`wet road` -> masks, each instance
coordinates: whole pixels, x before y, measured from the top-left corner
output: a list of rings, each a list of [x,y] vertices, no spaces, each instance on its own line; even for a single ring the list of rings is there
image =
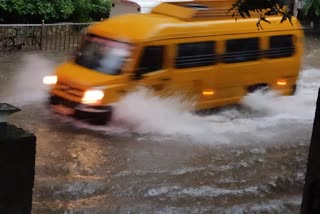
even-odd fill
[[[301,200],[307,154],[311,133],[317,90],[320,85],[320,74],[319,65],[320,49],[309,49],[316,44],[311,41],[306,51],[305,61],[300,78],[297,95],[292,97],[277,97],[273,92],[266,95],[254,94],[244,98],[243,106],[225,109],[205,117],[188,112],[184,104],[173,98],[160,100],[149,96],[147,92],[142,90],[127,96],[117,107],[117,116],[109,127],[97,127],[79,123],[50,113],[45,105],[46,89],[40,84],[43,74],[50,73],[56,63],[61,62],[66,56],[51,54],[32,56],[21,55],[0,58],[0,102],[9,102],[21,108],[21,112],[17,113],[10,118],[11,123],[35,133],[37,137],[36,177],[34,191],[33,214],[80,213],[225,213],[298,213]]]

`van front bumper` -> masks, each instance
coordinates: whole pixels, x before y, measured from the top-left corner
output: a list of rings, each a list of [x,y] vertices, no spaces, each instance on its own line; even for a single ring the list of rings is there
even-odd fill
[[[49,97],[49,103],[52,110],[57,113],[64,115],[73,117],[76,119],[83,120],[99,124],[103,124],[107,123],[110,119],[112,111],[112,110],[111,106],[92,106],[79,103],[68,100],[58,96],[53,95]]]

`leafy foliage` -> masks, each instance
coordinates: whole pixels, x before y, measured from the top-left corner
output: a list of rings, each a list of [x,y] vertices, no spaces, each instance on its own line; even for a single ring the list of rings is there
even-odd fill
[[[41,23],[43,19],[46,22],[54,22],[64,21],[76,22],[95,21],[109,16],[110,7],[111,3],[110,0],[0,0],[0,23]]]
[[[109,14],[111,6],[111,2],[106,0],[73,0],[77,2],[74,12],[71,17],[72,17],[72,20],[75,20],[79,22],[83,22],[96,20],[97,21],[101,19],[109,16]]]
[[[315,16],[320,17],[320,0],[307,0],[305,5],[304,7],[304,11],[306,16],[313,17]]]
[[[263,29],[261,23],[261,21],[265,22],[270,23],[270,21],[268,21],[266,17],[270,15],[276,15],[281,14],[282,16],[281,23],[284,21],[289,20],[292,25],[292,23],[291,16],[281,0],[237,0],[228,11],[227,13],[233,12],[232,13],[232,17],[236,17],[236,20],[239,15],[244,18],[249,17],[250,17],[252,12],[258,13],[259,17],[256,25],[258,29]]]

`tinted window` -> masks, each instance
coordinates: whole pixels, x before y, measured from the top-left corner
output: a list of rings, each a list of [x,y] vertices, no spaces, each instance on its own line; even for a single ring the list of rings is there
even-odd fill
[[[149,46],[144,48],[141,59],[140,60],[140,64],[138,70],[139,73],[142,74],[148,73],[150,72],[157,71],[163,68],[164,48],[163,46]]]
[[[186,68],[203,66],[207,66],[212,65],[214,64],[216,60],[215,49],[215,42],[211,41],[207,42],[186,43],[180,44],[177,47],[177,52],[176,65],[175,63],[176,68]]]
[[[277,58],[288,57],[293,55],[295,51],[295,48],[293,42],[293,36],[291,35],[284,35],[282,36],[274,36],[270,37],[269,44],[269,50],[267,50],[266,55],[266,57],[271,58]]]
[[[224,59],[223,61],[227,63],[235,63],[256,60],[260,58],[259,42],[259,38],[248,38],[244,39],[239,39],[227,40],[226,43],[226,51],[224,55]]]
[[[190,3],[192,4],[188,3],[190,4],[186,4],[182,6],[186,7],[199,10],[208,10],[209,9],[208,6],[207,6],[200,4],[194,4]]]
[[[131,54],[130,50],[130,46],[124,43],[93,36],[88,36],[84,42],[81,46],[76,56],[75,61],[76,64],[110,75],[116,75],[120,73],[122,67],[127,59]]]

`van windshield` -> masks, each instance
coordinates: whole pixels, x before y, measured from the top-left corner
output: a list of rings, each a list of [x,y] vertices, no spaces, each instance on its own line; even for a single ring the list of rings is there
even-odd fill
[[[85,39],[78,52],[75,59],[75,63],[82,66],[107,74],[112,75],[117,75],[121,73],[121,69],[128,58],[130,54],[130,46],[129,44],[94,36],[87,36]]]

